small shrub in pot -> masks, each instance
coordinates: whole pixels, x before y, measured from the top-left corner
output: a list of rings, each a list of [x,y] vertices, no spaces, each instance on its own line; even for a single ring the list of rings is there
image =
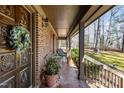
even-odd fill
[[[58,78],[58,74],[59,72],[60,66],[56,60],[54,59],[56,58],[50,58],[47,60],[46,69],[46,73],[45,71],[46,75],[46,83],[48,87],[52,87],[56,85],[57,85]]]

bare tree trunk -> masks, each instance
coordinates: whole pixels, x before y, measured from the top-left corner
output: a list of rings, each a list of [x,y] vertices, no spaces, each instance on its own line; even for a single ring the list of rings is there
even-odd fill
[[[88,30],[88,34],[87,38],[88,36],[87,40],[88,44],[87,42],[88,48],[89,49],[90,48],[89,45],[89,38],[90,36],[89,31],[89,27]]]
[[[119,38],[118,32],[116,32],[116,36],[117,44],[117,48],[120,49]]]
[[[124,52],[124,33],[123,31],[123,35],[122,44],[122,52]]]
[[[111,10],[110,20],[109,21],[109,25],[107,37],[105,48],[106,50],[108,48],[110,41],[111,30],[112,20],[112,12]]]
[[[98,24],[96,34],[96,41],[95,48],[95,52],[99,53],[100,43],[100,37],[99,39],[100,35],[100,17],[98,20]]]
[[[105,46],[104,43],[105,45],[104,38],[105,38],[104,35],[104,18],[102,21],[102,27],[103,33],[102,34],[103,38],[103,42],[102,43],[103,47],[102,47],[104,51]]]
[[[94,46],[95,48],[96,36],[96,23],[94,23]]]

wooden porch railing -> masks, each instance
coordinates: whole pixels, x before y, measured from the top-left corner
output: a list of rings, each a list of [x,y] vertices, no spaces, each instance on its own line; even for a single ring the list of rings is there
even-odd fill
[[[90,83],[96,84],[95,85],[100,87],[101,86],[109,88],[123,88],[124,86],[124,72],[123,72],[111,67],[112,66],[109,66],[97,61],[94,59],[86,55],[84,57],[84,69],[86,70],[84,70],[86,81],[88,81]]]

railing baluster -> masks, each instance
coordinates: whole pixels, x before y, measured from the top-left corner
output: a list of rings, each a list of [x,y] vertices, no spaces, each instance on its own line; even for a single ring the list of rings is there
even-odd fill
[[[99,74],[98,70],[99,72],[99,67],[96,67],[96,72],[97,76],[96,74],[97,80],[98,83],[99,81]]]
[[[124,88],[124,78],[121,78],[121,88]]]
[[[118,87],[121,88],[121,78],[119,76],[118,81]]]
[[[90,62],[90,79],[92,82],[92,62]]]
[[[88,65],[87,70],[88,68],[87,73],[88,71],[87,75],[88,73],[87,77],[89,81],[89,61],[87,59],[87,67]]]
[[[101,74],[101,85],[103,85],[103,72],[104,74],[103,69],[102,67]]]
[[[118,88],[118,76],[116,74],[116,88]]]
[[[104,82],[103,80],[104,84],[103,84],[105,87],[105,69],[102,71],[104,72],[103,76]]]
[[[91,81],[91,62],[89,62],[89,77]]]
[[[108,84],[108,89],[110,86],[110,71],[108,71],[108,80],[107,78]]]
[[[115,76],[113,72],[113,87],[114,89],[115,87],[115,77],[114,76]]]
[[[102,85],[109,88],[120,88],[124,87],[124,83],[123,81],[124,75],[123,73],[116,70],[108,66],[96,61],[97,60],[95,60],[91,58],[87,59],[89,58],[85,58],[85,72],[86,78],[90,83],[93,82],[91,83]]]
[[[106,69],[106,87],[108,87],[108,71]]]
[[[96,64],[94,64],[94,80],[96,86]]]
[[[86,70],[87,66],[86,68],[87,61],[88,60],[84,59],[84,70],[86,80],[87,78],[87,70],[86,72],[87,68]]]
[[[106,86],[108,89],[108,71],[106,69]]]
[[[115,74],[115,88],[117,88],[117,80],[116,82],[117,79]]]
[[[104,70],[104,75],[105,87],[106,85],[106,70]]]
[[[91,62],[91,78],[93,82],[94,80],[93,73],[94,75],[93,68],[94,64]]]
[[[119,77],[117,75],[117,81],[116,79],[117,83],[117,88],[119,88],[119,84],[118,79]]]
[[[114,88],[116,88],[116,75],[114,73]]]
[[[115,87],[116,84],[115,79],[116,81],[115,76],[115,74],[113,74],[113,78],[114,82],[113,80],[114,86],[115,89],[116,85]]]
[[[99,85],[101,81],[101,66],[99,66],[99,71],[98,69],[99,77]]]
[[[94,66],[95,64],[93,62],[92,67],[92,79],[94,83]]]
[[[106,79],[107,83],[107,88],[109,88],[109,71],[107,69],[107,73],[106,77],[107,75],[107,81]]]
[[[86,75],[86,79],[88,79],[88,60],[86,60],[86,66],[85,64],[86,68],[85,70],[87,71],[85,71]]]
[[[118,76],[116,74],[116,88],[118,88]]]
[[[120,77],[118,77],[117,82],[118,82],[117,87],[118,89],[119,87],[119,81]]]
[[[108,71],[106,69],[106,86],[108,89]]]
[[[102,67],[100,65],[100,85],[102,82]]]
[[[112,72],[112,88],[114,88],[114,74]]]
[[[97,74],[96,69],[97,65],[95,63],[94,66],[94,80],[96,85],[96,72]]]
[[[112,74],[113,73],[109,72],[109,79],[110,77],[109,82],[109,87],[112,88]]]

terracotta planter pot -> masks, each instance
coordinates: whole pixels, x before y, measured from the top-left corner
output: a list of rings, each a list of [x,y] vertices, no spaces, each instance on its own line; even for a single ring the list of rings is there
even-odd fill
[[[58,79],[58,75],[46,75],[46,85],[49,87],[56,87],[58,82],[57,83]]]

